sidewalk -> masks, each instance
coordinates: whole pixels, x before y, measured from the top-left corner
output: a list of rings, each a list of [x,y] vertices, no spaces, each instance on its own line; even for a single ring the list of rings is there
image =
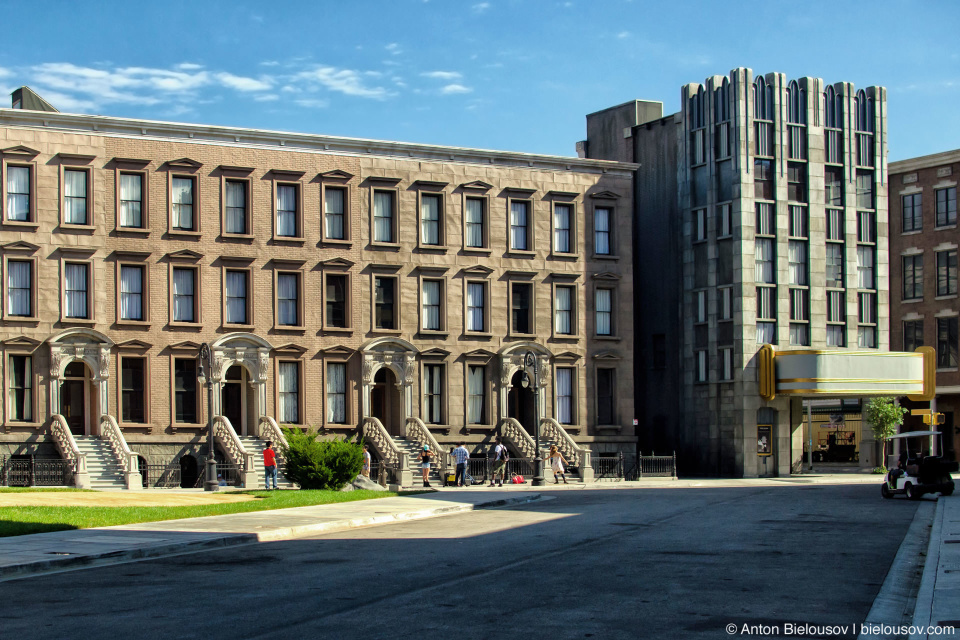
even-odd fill
[[[257,542],[275,541],[315,534],[342,531],[365,526],[420,519],[480,509],[520,504],[540,499],[540,495],[529,491],[504,495],[477,488],[477,491],[462,491],[455,496],[433,493],[275,510],[55,532],[0,538],[0,581],[27,576],[34,573],[105,565],[140,559]]]
[[[931,529],[929,545],[913,618],[913,626],[923,628],[924,632],[910,635],[911,640],[941,637],[960,637],[960,496],[955,495],[948,497],[939,496]],[[929,626],[954,626],[954,634],[939,635],[926,632]]]

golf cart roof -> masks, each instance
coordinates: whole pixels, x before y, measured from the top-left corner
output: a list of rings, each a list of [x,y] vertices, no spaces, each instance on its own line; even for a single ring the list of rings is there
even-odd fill
[[[910,432],[906,432],[899,434],[894,435],[889,437],[888,440],[901,439],[912,437],[935,436],[941,433],[938,431],[912,431]]]

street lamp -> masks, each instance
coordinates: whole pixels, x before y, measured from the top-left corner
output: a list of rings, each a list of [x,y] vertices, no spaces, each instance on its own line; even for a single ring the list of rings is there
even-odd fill
[[[212,378],[208,379],[205,373],[204,366],[205,361],[212,375],[211,353],[207,343],[203,343],[200,348],[199,359],[198,380],[201,386],[207,386],[207,401],[208,453],[205,465],[205,474],[204,491],[219,491],[219,485],[215,455],[214,432],[212,410]]]
[[[524,356],[523,365],[523,374],[521,380],[522,387],[527,388],[531,385],[530,375],[526,372],[528,368],[532,369],[533,379],[535,440],[534,474],[531,485],[534,486],[542,486],[544,483],[540,445],[540,423],[539,410],[540,388],[540,374],[538,361],[535,355],[531,351],[527,351]]]

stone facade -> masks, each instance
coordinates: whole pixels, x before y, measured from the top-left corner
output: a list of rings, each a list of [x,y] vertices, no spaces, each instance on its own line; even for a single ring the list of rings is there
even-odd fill
[[[957,208],[956,204],[957,182],[960,175],[960,151],[956,150],[890,163],[890,252],[891,258],[890,297],[890,344],[894,350],[911,350],[924,345],[938,349],[937,395],[931,407],[945,415],[943,446],[945,454],[955,459],[960,448],[960,430],[957,413],[960,409],[960,371],[957,364],[958,341],[956,329],[960,312],[957,291]],[[919,416],[906,416],[905,428],[928,429]],[[951,268],[948,259],[951,253],[954,257]],[[924,402],[915,408],[928,408]],[[905,405],[914,408],[912,403],[905,401]]]
[[[648,372],[637,376],[665,391],[656,395],[641,389],[647,421],[640,433],[640,448],[661,447],[676,449],[681,472],[743,476],[786,474],[799,467],[803,450],[800,400],[783,395],[768,403],[759,396],[756,353],[765,342],[779,349],[888,348],[887,311],[886,93],[880,86],[857,91],[848,82],[825,86],[821,79],[805,78],[790,82],[780,73],[755,76],[744,67],[682,88],[680,113],[647,122],[636,120],[622,134],[634,138],[633,152],[591,156],[590,149],[605,148],[586,141],[587,156],[641,162],[637,183],[637,283],[654,277],[673,284],[654,298],[638,286],[637,343],[650,349]],[[757,455],[758,423],[772,426],[772,458]],[[828,253],[841,268],[835,279],[826,282]],[[590,118],[614,118],[608,112],[588,115],[588,130],[604,130]],[[670,377],[677,371],[678,385],[657,382],[658,376]],[[661,307],[650,319],[643,310]],[[869,464],[869,455],[861,455],[861,464]]]
[[[634,451],[633,328],[628,306],[633,297],[631,226],[633,164],[567,158],[18,110],[3,110],[0,124],[5,192],[2,231],[4,312],[1,327],[5,397],[0,445],[8,454],[51,453],[47,432],[51,416],[65,410],[64,392],[84,413],[73,417],[75,433],[97,434],[100,413],[115,415],[129,444],[152,464],[168,464],[181,454],[196,454],[205,437],[206,401],[201,389],[176,391],[178,360],[195,362],[202,342],[213,350],[214,415],[232,415],[239,435],[257,436],[260,415],[284,422],[281,409],[300,427],[315,426],[332,435],[353,435],[366,416],[379,414],[389,431],[402,434],[407,417],[422,418],[443,446],[465,439],[471,448],[484,448],[510,414],[533,430],[514,385],[518,355],[530,349],[541,358],[544,383],[540,416],[559,418],[557,368],[572,372],[572,411],[564,426],[577,442],[597,452]],[[122,222],[124,176],[140,176],[142,225],[137,229]],[[124,318],[121,274],[141,273],[142,318]],[[530,327],[520,334],[510,319],[514,282],[531,286]],[[330,363],[346,364],[345,415],[335,415],[328,372]],[[468,366],[483,368],[483,387],[476,420],[467,420]],[[510,247],[511,208],[515,202],[527,212],[526,248]],[[21,192],[9,169],[29,169],[29,216],[21,222],[13,202]],[[67,304],[78,296],[70,279],[83,272],[88,318],[68,317]],[[610,221],[611,251],[595,251],[594,216],[601,208]],[[483,214],[481,247],[467,241],[467,200]],[[597,332],[596,290],[610,291],[610,330]],[[388,200],[393,213],[389,235],[373,237],[380,205]],[[573,294],[568,334],[557,313],[558,287]],[[439,324],[425,307],[424,282],[439,284]],[[325,213],[337,210],[338,194],[343,198],[343,234],[326,226]],[[30,263],[30,292],[17,294],[13,272]],[[376,319],[386,311],[386,287],[393,292],[392,328],[377,327]],[[184,228],[182,189],[191,184],[192,228]],[[84,183],[86,220],[77,219],[77,179]],[[11,294],[31,297],[27,315],[12,306]],[[437,388],[426,389],[425,367],[438,374]],[[190,296],[173,283],[192,278]],[[280,375],[297,382],[280,389]],[[177,408],[178,397],[196,405]],[[120,369],[129,358],[126,380]]]

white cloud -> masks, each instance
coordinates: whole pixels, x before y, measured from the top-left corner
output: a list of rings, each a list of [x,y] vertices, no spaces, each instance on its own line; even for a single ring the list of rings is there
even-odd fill
[[[186,71],[191,71],[203,69],[203,65],[192,63],[179,63],[175,68],[179,70]]]
[[[241,91],[264,91],[272,88],[272,82],[264,78],[258,79],[234,75],[226,72],[222,72],[215,75],[222,85]]]
[[[458,72],[448,71],[431,71],[419,74],[424,77],[445,80],[458,80],[462,78],[462,74]]]
[[[300,106],[311,108],[324,108],[329,106],[329,101],[324,99],[298,99],[293,102]]]
[[[393,55],[400,55],[403,51],[398,43],[390,43],[384,47],[384,48]]]
[[[315,83],[329,90],[351,96],[378,99],[384,99],[389,95],[384,87],[369,87],[364,84],[362,74],[358,71],[327,66],[320,66],[312,70],[299,73],[296,77],[308,82]]]
[[[461,94],[468,93],[472,92],[472,89],[463,85],[454,83],[444,86],[441,90],[441,94],[446,95]]]
[[[272,67],[281,65],[279,61],[271,60],[267,60],[269,61],[263,61],[259,63],[261,67],[262,66]]]
[[[488,2],[483,2],[472,5],[472,10],[476,13],[483,13],[491,8],[491,4]]]
[[[258,102],[264,102],[275,101],[279,100],[279,96],[275,94],[271,93],[272,94],[261,94],[256,96],[255,95],[253,99]]]
[[[619,39],[625,39],[627,38],[632,34],[628,31],[622,31],[618,33],[616,37]]]
[[[5,68],[1,67],[0,68],[0,78],[6,77],[10,77],[13,73],[13,72]]]

